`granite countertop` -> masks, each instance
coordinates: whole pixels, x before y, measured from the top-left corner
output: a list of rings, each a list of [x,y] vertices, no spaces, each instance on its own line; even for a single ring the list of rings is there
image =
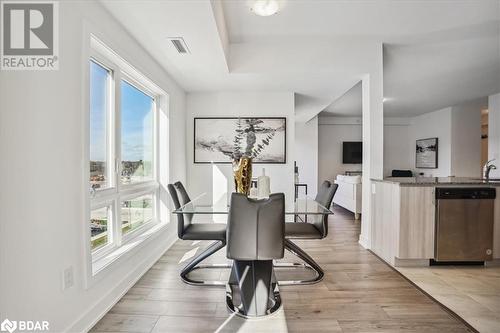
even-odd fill
[[[479,185],[496,186],[500,186],[500,179],[491,179],[488,181],[483,179],[477,178],[448,177],[409,177],[407,178],[389,177],[382,180],[378,179],[372,179],[372,181],[381,182],[385,182],[389,183],[398,184],[401,186],[429,186],[452,185]]]

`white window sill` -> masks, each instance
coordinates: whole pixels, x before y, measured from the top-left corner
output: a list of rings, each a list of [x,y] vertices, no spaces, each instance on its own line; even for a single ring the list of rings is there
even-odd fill
[[[91,280],[98,280],[100,276],[105,271],[116,261],[122,257],[131,255],[145,245],[149,239],[153,238],[164,229],[167,227],[168,223],[156,223],[148,229],[134,237],[128,240],[119,247],[112,251],[100,257],[96,260],[92,262],[92,275]]]

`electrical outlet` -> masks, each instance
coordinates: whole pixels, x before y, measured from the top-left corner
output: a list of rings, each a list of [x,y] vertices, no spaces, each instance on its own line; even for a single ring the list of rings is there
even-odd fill
[[[63,290],[65,290],[71,288],[74,284],[74,277],[73,266],[71,266],[63,270],[63,279],[62,284]]]

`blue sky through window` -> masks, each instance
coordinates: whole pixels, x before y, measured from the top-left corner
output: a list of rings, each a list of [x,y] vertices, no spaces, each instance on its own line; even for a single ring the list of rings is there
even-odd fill
[[[125,81],[121,81],[121,96],[122,138],[122,161],[136,161],[140,160],[147,161],[152,161],[153,131],[153,99]]]
[[[106,111],[107,99],[107,83],[109,72],[104,68],[91,60],[90,65],[90,161],[105,161],[107,148],[106,141],[106,133],[107,115]]]
[[[125,81],[122,81],[120,86],[121,92],[121,121],[122,161],[152,161],[153,137],[153,99]],[[90,73],[90,161],[106,161],[106,132],[107,116],[106,111],[107,99],[107,80],[109,75],[109,71],[91,60]]]

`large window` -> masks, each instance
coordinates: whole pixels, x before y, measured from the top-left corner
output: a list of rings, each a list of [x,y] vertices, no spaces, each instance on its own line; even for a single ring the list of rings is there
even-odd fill
[[[158,94],[148,87],[148,80],[121,59],[111,57],[93,51],[89,64],[89,134],[88,141],[89,171],[89,210],[88,230],[90,237],[90,248],[93,260],[97,260],[121,246],[129,240],[139,235],[157,222],[158,200],[157,151]]]

